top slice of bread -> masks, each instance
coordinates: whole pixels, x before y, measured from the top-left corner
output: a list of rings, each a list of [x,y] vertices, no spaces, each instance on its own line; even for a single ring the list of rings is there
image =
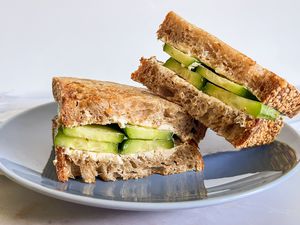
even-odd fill
[[[103,125],[117,123],[122,127],[127,123],[141,126],[172,130],[182,141],[193,140],[197,142],[204,137],[206,129],[201,123],[195,120],[178,105],[149,92],[148,90],[110,82],[82,79],[62,77],[54,77],[52,85],[53,91],[53,95],[59,106],[58,122],[64,126],[69,127],[90,124],[98,124]]]
[[[160,27],[157,33],[159,39],[188,54],[197,58],[203,63],[212,68],[218,73],[231,80],[246,87],[262,102],[276,109],[283,114],[292,117],[300,111],[300,93],[295,87],[287,82],[283,79],[272,72],[264,68],[251,59],[212,35],[188,22],[173,12],[169,12]]]

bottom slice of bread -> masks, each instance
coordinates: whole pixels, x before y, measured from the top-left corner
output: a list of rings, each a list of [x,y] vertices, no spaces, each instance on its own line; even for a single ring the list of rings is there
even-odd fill
[[[140,67],[131,75],[132,79],[143,84],[153,92],[165,98],[182,106],[188,113],[207,127],[215,131],[218,135],[222,136],[237,148],[244,148],[256,145],[260,145],[269,143],[273,141],[280,131],[283,125],[283,122],[281,118],[274,120],[256,119],[238,110],[227,105],[215,98],[205,94],[164,66],[153,57],[149,59],[142,58]]]
[[[113,181],[117,179],[121,179],[125,180],[130,179],[136,179],[148,176],[152,174],[157,174],[166,175],[179,173],[193,170],[196,171],[202,171],[204,167],[203,159],[195,142],[185,143],[168,150],[159,150],[148,152],[144,152],[136,154],[125,155],[121,155],[106,153],[97,153],[78,150],[72,150],[60,147],[55,147],[56,158],[54,162],[55,163],[56,171],[59,181],[65,182],[70,178],[82,177],[83,181],[87,183],[95,182],[95,178],[99,176],[102,180],[109,181]]]

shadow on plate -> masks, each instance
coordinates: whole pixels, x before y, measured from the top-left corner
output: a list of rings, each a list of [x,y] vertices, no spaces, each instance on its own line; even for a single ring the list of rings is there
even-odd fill
[[[230,194],[241,190],[249,190],[254,187],[273,181],[294,167],[297,162],[296,152],[286,144],[276,141],[271,144],[252,148],[246,150],[225,152],[204,156],[205,168],[204,172],[189,172],[166,176],[154,175],[141,179],[124,181],[120,180],[113,182],[105,182],[98,179],[95,184],[87,184],[80,181],[71,179],[65,183],[58,182],[56,176],[54,167],[52,162],[54,158],[54,150],[51,154],[42,174],[3,158],[0,160],[3,165],[21,177],[43,186],[54,190],[58,190],[72,194],[102,199],[123,201],[140,202],[171,202],[197,200],[221,195],[225,193]],[[241,178],[240,175],[250,175],[250,176]],[[215,184],[208,184],[212,182]]]
[[[230,177],[250,173],[254,173],[266,171],[277,171],[286,172],[293,168],[297,164],[297,159],[296,152],[290,147],[286,144],[278,141],[274,141],[273,143],[256,147],[242,149],[241,151],[232,151],[212,154],[204,157],[205,165],[204,176],[206,180],[219,178]]]

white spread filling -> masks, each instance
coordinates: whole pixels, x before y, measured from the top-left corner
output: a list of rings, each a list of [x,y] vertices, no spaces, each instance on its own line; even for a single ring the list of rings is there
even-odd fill
[[[118,123],[119,127],[121,128],[125,128],[127,123],[128,123],[126,119],[122,118],[119,118]]]
[[[175,131],[174,127],[168,124],[164,124],[160,125],[157,129],[160,130],[168,130],[174,133]]]
[[[84,160],[91,159],[94,161],[108,161],[108,160],[117,162],[121,165],[123,163],[123,159],[130,157],[131,158],[137,158],[141,156],[148,158],[155,158],[155,157],[159,158],[163,157],[165,158],[169,158],[176,150],[175,148],[169,149],[157,149],[152,151],[133,153],[135,154],[128,154],[124,155],[109,153],[100,153],[96,152],[86,151],[75,149],[65,148],[65,154],[74,159],[79,159]]]
[[[119,127],[123,129],[124,128],[125,128],[128,123],[128,122],[125,118],[119,117],[121,118],[113,118],[114,121],[117,121]],[[168,130],[174,133],[175,133],[175,131],[174,127],[169,124],[163,124],[154,129],[163,130]],[[149,122],[145,122],[141,125],[137,125],[137,126],[148,127],[150,128],[153,127],[153,124],[148,121]]]
[[[121,129],[125,128],[127,123],[128,123],[126,119],[122,117],[112,116],[112,121],[116,121],[116,122],[120,128],[123,128]]]
[[[201,63],[197,62],[195,62],[191,64],[188,66],[189,71],[190,70],[191,70],[201,65]]]
[[[83,160],[90,159],[94,160],[95,161],[112,160],[117,161],[120,163],[122,163],[122,161],[119,155],[118,154],[108,153],[100,153],[96,152],[86,151],[75,149],[65,148],[65,154],[68,155],[73,158],[79,158]]]

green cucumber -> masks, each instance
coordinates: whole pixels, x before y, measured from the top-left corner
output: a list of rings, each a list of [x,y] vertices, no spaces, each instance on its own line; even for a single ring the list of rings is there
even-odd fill
[[[55,146],[57,146],[79,150],[95,152],[100,153],[111,153],[118,154],[118,144],[114,143],[107,142],[103,142],[85,139],[85,138],[72,137],[65,135],[60,129],[55,137],[54,142]]]
[[[257,100],[255,96],[243,86],[235,83],[225,78],[224,78],[205,67],[201,65],[198,68],[197,66],[196,72],[198,73],[212,83],[217,85],[237,95],[247,98],[255,100]]]
[[[173,133],[171,131],[167,130],[162,130],[144,127],[137,126],[131,125],[127,125],[124,130],[124,131],[128,137],[128,138],[133,139],[152,140],[172,140]]]
[[[80,126],[72,128],[66,128],[68,127],[63,128],[63,133],[68,136],[82,138],[99,141],[106,142],[120,143],[122,142],[124,138],[124,134],[119,131],[107,126],[97,125],[87,125],[83,126]]]
[[[216,98],[228,105],[244,112],[256,118],[262,118],[267,119],[274,120],[280,115],[279,112],[272,108],[263,104],[260,102],[248,99],[237,95],[225,90],[210,83],[206,83],[202,91],[207,94]]]
[[[181,66],[181,64],[174,59],[172,57],[165,62],[163,66],[164,66],[171,70],[177,74],[188,82],[194,86],[198,89],[201,89],[205,83],[203,77],[197,73],[192,71],[187,68]]]
[[[174,142],[171,140],[133,140],[129,139],[129,140],[124,141],[121,146],[121,149],[120,154],[126,155],[127,154],[133,154],[150,151],[161,149],[170,149],[174,147]]]
[[[168,44],[164,44],[163,51],[164,51],[173,58],[177,61],[184,65],[186,67],[191,67],[193,68],[199,65],[200,64],[198,60],[195,58],[184,53]]]

